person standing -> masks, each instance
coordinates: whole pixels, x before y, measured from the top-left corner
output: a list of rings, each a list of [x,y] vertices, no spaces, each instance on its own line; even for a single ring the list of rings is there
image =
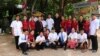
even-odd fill
[[[54,27],[57,33],[61,32],[60,31],[60,27],[61,19],[58,13],[57,12],[54,18]]]
[[[49,14],[47,19],[46,20],[47,24],[47,28],[51,31],[52,27],[53,29],[54,24],[54,20],[52,19],[50,14]]]
[[[35,25],[34,16],[32,16],[29,22],[29,30],[35,30]]]
[[[92,19],[90,23],[90,37],[92,44],[92,52],[97,52],[98,48],[98,44],[97,37],[96,33],[99,28],[99,22],[96,16],[97,15],[92,15]]]
[[[16,15],[16,20],[12,21],[11,25],[10,26],[12,29],[12,33],[15,38],[16,49],[19,49],[18,43],[20,34],[22,34],[22,22],[18,19],[20,19],[20,16],[18,15]]]

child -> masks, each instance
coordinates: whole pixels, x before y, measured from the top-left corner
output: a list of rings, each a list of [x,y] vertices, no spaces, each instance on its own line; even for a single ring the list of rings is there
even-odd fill
[[[66,50],[66,46],[67,38],[67,34],[62,27],[60,34],[59,32],[59,39],[60,45],[61,47],[65,46],[64,50]]]
[[[70,48],[75,49],[77,45],[77,42],[78,34],[76,33],[74,28],[72,28],[72,32],[69,34],[68,38],[68,42],[67,46]]]
[[[84,50],[87,49],[87,40],[88,42],[87,38],[87,34],[83,32],[85,31],[83,30],[81,30],[79,36],[78,35],[79,42],[78,47]]]
[[[29,29],[31,30],[35,30],[35,24],[34,17],[32,16],[29,22]]]
[[[51,48],[56,49],[57,49],[57,45],[59,37],[58,36],[56,32],[55,33],[55,29],[52,29],[50,34],[48,36],[49,44]]]
[[[34,48],[35,47],[35,43],[34,40],[35,42],[34,35],[34,30],[33,30],[29,33],[28,40],[30,44],[29,46],[30,48]]]
[[[36,44],[36,48],[37,50],[44,49],[45,45],[45,38],[43,34],[43,32],[40,32],[38,36],[36,38],[36,42],[35,40]]]
[[[19,43],[18,41],[19,47],[20,47],[23,54],[26,55],[27,55],[28,45],[28,31],[24,31],[19,37]]]

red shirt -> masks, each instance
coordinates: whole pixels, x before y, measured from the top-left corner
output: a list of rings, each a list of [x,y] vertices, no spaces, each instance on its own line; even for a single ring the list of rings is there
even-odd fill
[[[22,20],[23,28],[24,30],[28,30],[29,26],[29,22],[24,20],[23,22]]]
[[[35,30],[35,21],[30,21],[29,24],[30,30]]]
[[[33,42],[34,38],[34,35],[29,34],[28,39],[30,42]]]
[[[66,28],[71,28],[72,21],[68,19],[67,21],[66,19],[66,25],[65,23]]]
[[[85,21],[83,25],[83,27],[85,31],[89,31],[90,22],[89,21]]]
[[[78,22],[76,21],[72,21],[72,26],[71,24],[72,28],[74,28],[76,31],[78,27]]]
[[[66,21],[64,19],[62,22],[61,20],[61,24],[60,22],[62,28],[65,28],[65,25]]]

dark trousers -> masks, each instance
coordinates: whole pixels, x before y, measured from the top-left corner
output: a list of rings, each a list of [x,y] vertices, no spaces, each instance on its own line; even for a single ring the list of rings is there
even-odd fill
[[[50,45],[50,48],[55,49],[57,49],[58,42],[56,40],[54,45],[54,43],[50,43],[49,47]]]
[[[97,36],[91,35],[90,34],[90,38],[92,43],[92,50],[98,50],[98,45]]]
[[[19,40],[19,36],[15,36],[15,41],[16,49],[19,49],[19,45],[18,44]]]
[[[59,42],[61,47],[65,46],[65,49],[67,45],[67,41],[64,42],[59,39]]]
[[[36,49],[39,50],[40,49],[44,49],[45,45],[44,41],[41,45],[38,43],[36,45]]]
[[[27,51],[28,49],[28,44],[26,43],[22,43],[18,46],[21,48],[22,52],[23,53]]]

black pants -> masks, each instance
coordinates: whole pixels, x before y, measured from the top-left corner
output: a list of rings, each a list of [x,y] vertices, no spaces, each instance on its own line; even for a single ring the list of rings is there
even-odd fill
[[[59,42],[61,47],[65,46],[65,49],[67,45],[67,41],[63,42],[59,39]]]
[[[19,36],[15,36],[15,41],[16,49],[19,49],[19,45],[18,44],[19,40]]]
[[[21,48],[22,52],[23,53],[27,51],[28,49],[28,44],[26,43],[22,43],[18,46]]]
[[[98,45],[97,36],[91,35],[90,34],[90,38],[92,43],[92,50],[98,50]]]
[[[44,49],[45,45],[44,41],[40,46],[38,42],[36,45],[36,48],[37,50],[42,49]]]
[[[50,43],[49,47],[50,45],[50,48],[55,49],[57,49],[58,42],[56,40],[54,45],[54,43]]]

